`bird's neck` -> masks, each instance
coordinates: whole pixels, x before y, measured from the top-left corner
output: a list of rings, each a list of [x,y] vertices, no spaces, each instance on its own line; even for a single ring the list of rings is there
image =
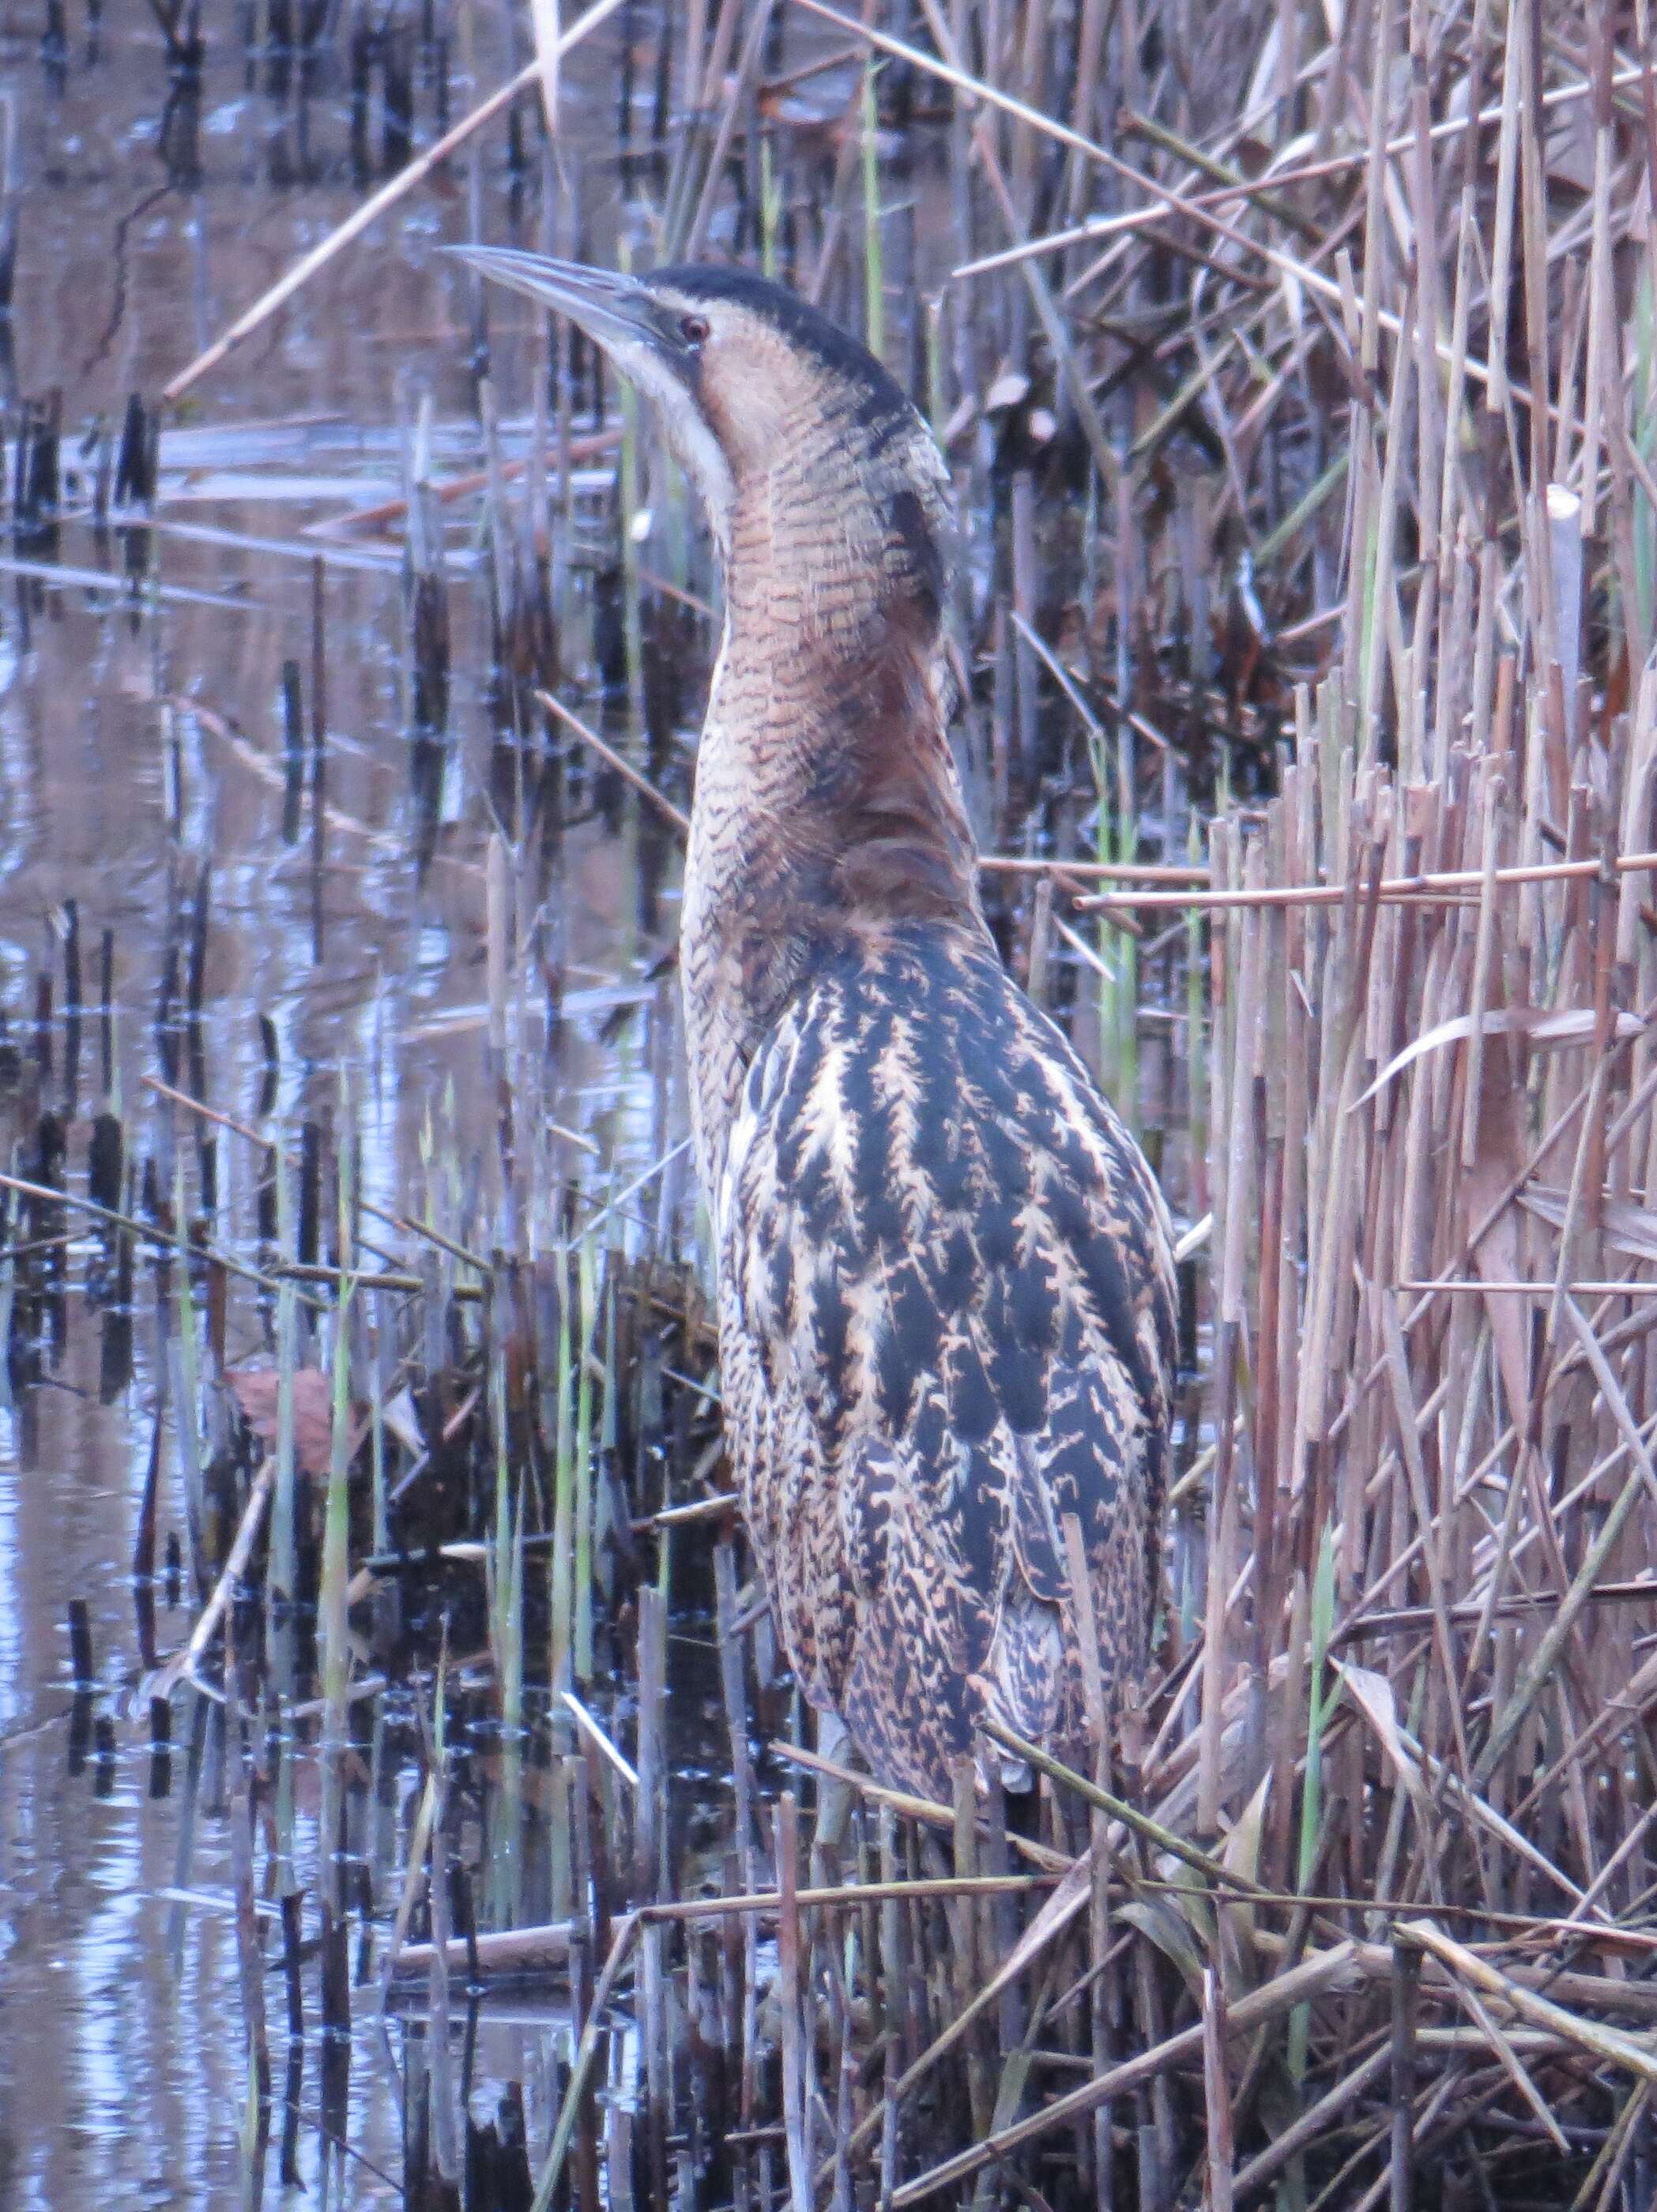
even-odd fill
[[[854,934],[911,921],[982,935],[974,849],[945,726],[939,623],[941,572],[933,514],[904,485],[880,487],[825,470],[785,469],[740,489],[730,515],[724,635],[698,757],[680,951],[703,1167],[712,1188],[722,1164],[725,1136],[751,1056],[816,960]]]

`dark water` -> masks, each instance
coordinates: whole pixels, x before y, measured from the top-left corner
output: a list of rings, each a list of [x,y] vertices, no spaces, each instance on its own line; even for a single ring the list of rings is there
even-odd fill
[[[88,514],[96,459],[76,449],[137,391],[150,393],[361,198],[342,52],[302,100],[295,64],[275,92],[216,21],[198,87],[170,83],[156,22],[137,0],[117,0],[88,58],[87,19],[72,7],[61,76],[41,59],[40,10],[12,9],[0,23],[0,97],[9,99],[23,191],[9,397],[61,393],[66,516],[0,569],[0,997],[39,1099],[65,1114],[73,1172],[103,1085],[94,1013],[70,1091],[59,980],[49,1072],[34,1065],[34,977],[61,974],[65,902],[73,901],[92,1001],[103,932],[113,933],[113,1076],[135,1152],[193,1144],[138,1082],[166,1066],[154,1024],[169,958],[183,958],[204,863],[210,869],[202,986],[207,1103],[234,1115],[254,1112],[266,1073],[264,1015],[278,1054],[277,1117],[315,1112],[350,1064],[369,1194],[397,1201],[429,1114],[474,1113],[484,1029],[482,949],[490,757],[481,702],[487,637],[475,556],[454,539],[452,745],[434,782],[411,773],[398,544],[307,538],[308,525],[400,493],[399,418],[429,394],[439,476],[479,465],[466,365],[469,289],[435,249],[463,228],[463,174],[417,194],[210,379],[162,444],[155,531],[101,528]],[[239,2135],[247,2097],[222,1732],[187,1691],[176,1699],[170,1773],[155,1766],[147,1730],[101,1697],[80,1743],[70,1697],[69,1601],[86,1601],[100,1683],[117,1692],[140,1666],[130,1565],[156,1413],[154,1297],[142,1283],[132,1379],[105,1397],[101,1322],[79,1291],[90,1248],[68,1249],[61,1350],[0,1415],[0,2205],[222,2206],[242,2201]],[[560,859],[558,945],[568,1018],[550,1081],[566,1114],[646,1161],[652,1129],[612,1126],[631,1056],[599,1042],[601,1014],[654,950],[631,927],[632,858],[601,822],[569,831]],[[291,2186],[278,2180],[279,2109],[266,2202],[401,2203],[401,2123],[380,2035],[359,2023],[342,2118],[350,2148],[342,2165],[322,2159],[321,2045],[311,2021],[298,2081],[276,2077],[298,2100]],[[298,663],[310,711],[314,562],[320,553],[326,608],[328,824],[318,900],[309,832],[283,836],[283,664]],[[539,2121],[559,2021],[550,2006],[534,2025],[478,2026],[473,2106],[488,2117],[494,2082],[520,2080]],[[382,1898],[400,1861],[413,1750],[387,1735],[362,1853]],[[253,1176],[249,1147],[221,1148],[220,1220],[246,1227]],[[505,18],[476,10],[477,76],[491,85],[509,59]],[[612,39],[570,75],[571,118],[613,84]],[[416,131],[429,139],[439,110],[438,58],[416,53]],[[192,1608],[161,1593],[161,1649],[187,1634]],[[314,1767],[300,1762],[298,1842],[313,1849]],[[39,581],[36,564],[108,573],[108,589]],[[487,153],[488,211],[499,218],[507,189],[498,137]],[[259,1348],[252,1320],[232,1314],[228,1357]],[[378,79],[367,154],[378,168],[386,131]],[[470,96],[450,49],[445,97],[460,111]]]

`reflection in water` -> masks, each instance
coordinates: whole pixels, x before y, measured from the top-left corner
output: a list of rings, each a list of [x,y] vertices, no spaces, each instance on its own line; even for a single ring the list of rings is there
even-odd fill
[[[509,574],[483,574],[421,489],[411,571],[378,540],[306,536],[317,519],[401,495],[396,378],[428,392],[422,476],[480,465],[469,379],[447,307],[456,280],[432,255],[447,202],[429,192],[260,334],[156,450],[130,392],[149,392],[448,116],[452,56],[399,18],[297,55],[333,10],[272,5],[262,70],[178,9],[165,46],[147,11],[116,9],[81,51],[54,0],[41,39],[0,50],[0,86],[15,99],[24,185],[14,325],[0,318],[0,398],[11,404],[9,576],[0,607],[0,1167],[47,1187],[70,1175],[101,1205],[168,1219],[178,1193],[225,1244],[275,1236],[275,1194],[257,1146],[172,1108],[151,1077],[259,1130],[290,1128],[310,1203],[300,1250],[326,1256],[314,1159],[350,1065],[364,1195],[390,1208],[404,1202],[429,1117],[487,1115],[481,947],[487,842],[496,823],[561,869],[556,927],[546,927],[545,1007],[564,1000],[549,1091],[567,1121],[655,1143],[651,1116],[609,1112],[624,1063],[600,1032],[673,931],[653,882],[646,910],[603,808],[563,823],[563,779],[528,734],[557,655]],[[176,1269],[46,1199],[14,1200],[5,1241],[24,1248],[0,1295],[0,2207],[241,2204],[248,2095],[235,1910],[247,1789],[222,1707],[185,1686],[147,1716],[127,1710],[132,1684],[187,1634],[198,1600],[182,1561]],[[394,1910],[422,1773],[419,1714],[388,1696],[363,1723],[344,1808],[338,1939],[317,1978],[315,1907],[296,1893],[258,1897],[274,2079],[265,2202],[401,2203],[404,2080],[417,2132],[434,2058],[423,2018],[378,2033],[370,1926]],[[469,2015],[458,1998],[454,2054],[478,2131],[468,2155],[512,2203],[569,2027],[557,2008]],[[316,1865],[324,1802],[315,1728],[268,1709],[253,1755],[292,1793],[293,1866]],[[262,1351],[269,1316],[235,1297],[220,1322],[229,1363]],[[487,1819],[495,1751],[462,1752],[465,1819]],[[478,16],[477,69],[488,77],[509,54],[505,21]],[[157,489],[154,529],[107,520]],[[552,1903],[532,1850],[519,1879],[540,1911]],[[589,85],[604,87],[613,57],[595,48]],[[485,695],[493,641],[509,673]],[[534,991],[522,1017],[548,1042]],[[70,1606],[88,1650],[71,1663]]]

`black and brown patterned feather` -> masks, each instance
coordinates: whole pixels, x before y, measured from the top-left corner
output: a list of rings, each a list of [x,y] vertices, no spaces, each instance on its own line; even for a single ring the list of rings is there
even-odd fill
[[[1083,1758],[1087,1734],[1062,1523],[1075,1513],[1082,1529],[1107,1682],[1142,1664],[1154,1600],[1173,1341],[1173,1286],[1161,1203],[1142,1157],[1060,1034],[1021,997],[976,935],[911,921],[855,931],[822,960],[753,1060],[734,1130],[718,1218],[723,1390],[746,1512],[789,1652],[809,1698],[839,1712],[879,1771],[903,1787],[937,1793],[954,1759],[983,1751],[977,1723],[985,1712],[1070,1758]]]

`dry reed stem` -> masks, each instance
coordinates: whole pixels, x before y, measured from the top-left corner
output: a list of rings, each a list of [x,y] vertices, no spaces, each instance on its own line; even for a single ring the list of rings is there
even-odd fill
[[[1082,902],[1091,911],[1114,906],[1173,908],[1184,910],[1214,910],[1267,906],[1339,905],[1350,895],[1345,887],[1334,884],[1261,886],[1250,890],[1194,891],[1190,896],[1173,892],[1133,895],[1100,894]],[[1495,886],[1586,881],[1599,877],[1608,867],[1617,875],[1657,872],[1657,853],[1642,852],[1605,860],[1587,860],[1490,870],[1488,879]],[[1482,890],[1487,883],[1486,872],[1478,869],[1385,879],[1376,884],[1371,895],[1380,899],[1435,901]]]
[[[1001,2160],[1023,2144],[1152,2080],[1169,2068],[1201,2054],[1205,2030],[1200,2023],[1132,2057],[1016,2124],[996,2131],[974,2148],[941,2163],[893,2194],[894,2209],[917,2203]],[[1343,1942],[1295,1966],[1231,2008],[1226,2025],[1234,2036],[1355,1978],[1356,1946]]]

